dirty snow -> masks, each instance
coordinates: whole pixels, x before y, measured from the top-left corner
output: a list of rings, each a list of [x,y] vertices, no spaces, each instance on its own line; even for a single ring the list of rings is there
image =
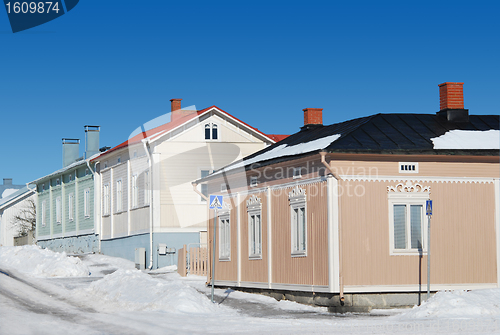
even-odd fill
[[[431,139],[433,143],[434,149],[500,149],[500,130],[477,131],[457,130],[451,130],[440,136]]]

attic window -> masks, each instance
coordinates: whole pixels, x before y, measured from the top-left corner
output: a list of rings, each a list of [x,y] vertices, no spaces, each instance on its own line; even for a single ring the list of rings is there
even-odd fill
[[[399,162],[399,173],[418,173],[418,163],[416,162]]]
[[[209,123],[205,124],[205,139],[208,140],[217,140],[218,138],[218,125],[214,123]]]
[[[302,177],[301,174],[301,168],[294,168],[293,171],[293,179],[297,179]]]
[[[252,187],[256,187],[258,185],[258,181],[256,176],[252,176],[251,178],[250,176],[250,186]]]

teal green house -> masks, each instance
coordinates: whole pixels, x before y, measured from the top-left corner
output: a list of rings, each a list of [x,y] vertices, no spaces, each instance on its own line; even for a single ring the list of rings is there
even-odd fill
[[[70,253],[87,253],[99,251],[99,241],[95,225],[95,205],[94,201],[95,183],[95,167],[91,160],[99,156],[99,126],[85,126],[85,152],[83,157],[79,157],[79,149],[80,139],[62,138],[63,168],[31,182],[36,185],[37,199],[36,228],[37,244],[43,248]]]

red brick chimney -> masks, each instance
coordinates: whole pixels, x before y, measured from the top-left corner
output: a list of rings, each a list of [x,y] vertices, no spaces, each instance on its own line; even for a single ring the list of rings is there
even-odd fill
[[[322,108],[305,108],[307,109],[303,109],[304,113],[304,126],[309,125],[321,125],[323,124],[322,117]]]
[[[183,99],[171,99],[171,121],[174,121],[183,117],[192,114],[197,112],[194,110],[182,110],[181,107],[181,100]]]
[[[440,110],[449,109],[464,109],[463,88],[464,83],[454,82],[447,82],[439,84],[440,102]]]
[[[469,118],[468,109],[464,109],[463,88],[464,83],[458,82],[447,82],[439,84],[440,102],[440,110],[436,115],[446,118],[447,121],[452,122],[468,122]]]

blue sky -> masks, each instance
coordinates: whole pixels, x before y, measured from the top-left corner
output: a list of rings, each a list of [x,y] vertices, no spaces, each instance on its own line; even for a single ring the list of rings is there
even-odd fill
[[[421,1],[300,1],[174,1],[82,0],[72,11],[53,21],[26,31],[12,34],[5,10],[0,9],[0,178],[12,177],[15,184],[23,184],[62,168],[61,137],[84,139],[84,124],[101,125],[101,146],[114,146],[126,140],[132,131],[146,122],[170,111],[170,98],[182,98],[183,106],[194,105],[199,109],[215,105],[266,133],[295,133],[303,123],[302,109],[308,107],[323,108],[324,124],[330,124],[377,113],[435,113],[439,110],[438,84],[447,81],[463,81],[465,106],[473,114],[499,114],[500,79],[500,1]]]

